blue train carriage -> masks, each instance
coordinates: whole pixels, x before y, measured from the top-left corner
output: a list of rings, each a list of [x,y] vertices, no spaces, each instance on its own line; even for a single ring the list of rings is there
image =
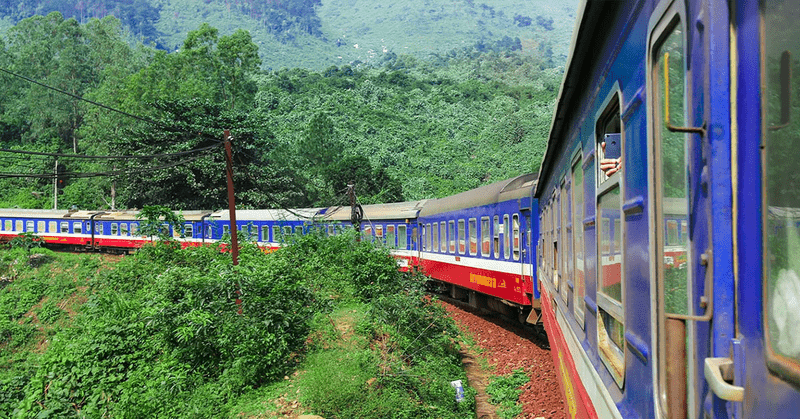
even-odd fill
[[[800,144],[796,101],[800,33],[798,3],[773,0],[747,2],[656,0],[621,2],[585,2],[580,5],[572,47],[562,84],[535,195],[540,201],[540,245],[537,257],[545,323],[566,398],[568,416],[588,418],[725,418],[796,417],[800,409],[800,333],[792,325],[800,322],[800,265],[800,231],[795,220],[800,203],[800,178],[792,162]],[[599,170],[601,162],[617,166],[602,144],[616,140],[622,145],[616,174]]]
[[[419,264],[419,243],[420,233],[417,221],[419,212],[428,200],[411,201],[381,204],[370,204],[360,207],[362,215],[361,230],[363,238],[379,242],[388,247],[395,258],[401,271],[410,271],[416,269]],[[331,233],[333,233],[333,229],[341,227],[352,227],[351,218],[351,206],[327,208],[322,218]]]
[[[422,243],[420,255],[420,265],[424,273],[440,284],[440,291],[447,292],[454,298],[467,300],[473,306],[494,310],[524,322],[538,323],[539,291],[531,259],[538,245],[533,235],[538,233],[538,206],[532,195],[536,182],[537,174],[526,174],[444,198],[427,201],[420,212],[419,221],[422,231]]]
[[[304,235],[319,218],[320,208],[307,208],[303,209],[290,209],[236,210],[237,238],[240,242],[247,241],[255,242],[266,251],[272,251],[279,248],[294,235]],[[209,241],[230,240],[231,226],[230,214],[228,210],[220,210],[211,214],[205,225],[204,239]]]

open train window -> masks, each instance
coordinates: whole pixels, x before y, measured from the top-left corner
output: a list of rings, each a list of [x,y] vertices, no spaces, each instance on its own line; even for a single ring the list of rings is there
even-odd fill
[[[625,373],[625,315],[624,246],[621,240],[623,236],[622,190],[621,173],[624,167],[615,165],[615,170],[603,170],[605,160],[620,158],[624,163],[623,148],[622,122],[620,118],[620,93],[619,84],[615,83],[595,116],[596,152],[599,161],[597,165],[596,212],[598,228],[597,242],[597,336],[600,358],[618,386],[623,388]],[[612,141],[616,142],[613,154],[610,149]],[[605,150],[601,145],[606,142]]]
[[[67,222],[61,222],[60,225],[60,232],[63,234],[68,234],[69,232],[69,223]]]

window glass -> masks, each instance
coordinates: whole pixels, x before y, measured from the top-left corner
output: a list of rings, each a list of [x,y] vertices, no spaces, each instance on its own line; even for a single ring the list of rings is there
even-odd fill
[[[36,224],[36,231],[40,233],[41,233],[45,232],[45,228],[46,224],[44,221],[37,221]]]
[[[120,234],[123,235],[128,236],[129,234],[129,232],[128,223],[121,223],[120,226]]]
[[[222,233],[224,238],[230,238],[230,225],[226,225],[223,225],[223,233]]]
[[[375,236],[378,240],[382,242],[384,237],[383,231],[383,225],[376,225],[375,228]]]
[[[518,214],[513,214],[512,219],[512,239],[513,255],[513,259],[516,261],[520,259],[520,223]]]
[[[442,253],[446,253],[447,251],[448,240],[447,233],[447,226],[445,221],[443,221],[439,223],[440,229],[440,252]]]
[[[269,242],[270,240],[269,234],[270,232],[270,227],[266,225],[262,225],[260,228],[261,236],[261,242]]]
[[[5,220],[4,223],[4,230],[7,231],[12,231],[13,229],[12,224],[12,220]]]
[[[95,222],[95,234],[100,235],[104,235],[103,222],[99,222]]]
[[[574,312],[579,323],[583,324],[585,288],[584,247],[583,237],[584,201],[584,192],[583,171],[580,157],[572,167],[572,174],[573,216],[572,227],[574,251],[574,274],[573,278],[574,286]]]
[[[116,223],[111,223],[111,235],[118,235],[118,224]]]
[[[408,248],[407,225],[401,224],[397,226],[397,247],[400,249],[406,249]]]
[[[783,357],[780,362],[793,364],[788,371],[796,371],[800,362],[800,334],[797,329],[800,318],[800,175],[797,169],[797,151],[800,147],[800,113],[797,94],[800,90],[800,67],[797,62],[800,55],[800,31],[796,22],[800,19],[800,11],[796,2],[772,0],[763,1],[764,24],[763,61],[765,88],[763,102],[766,125],[763,142],[763,187],[766,206],[764,210],[764,273],[766,308],[765,332],[770,351]],[[791,373],[797,383],[797,372]]]
[[[618,302],[622,300],[621,266],[622,257],[620,243],[620,194],[619,187],[616,186],[600,197],[598,204],[599,217],[602,221],[601,246],[602,250],[599,277],[599,291]]]
[[[193,229],[193,225],[190,223],[186,223],[184,226],[184,236],[187,238],[192,238],[194,234],[193,235],[194,230]]]
[[[504,238],[503,244],[504,250],[504,258],[509,260],[510,254],[510,229],[509,216],[504,214],[502,230]]]
[[[471,218],[469,221],[469,255],[478,255],[478,238],[477,223],[477,219]]]
[[[34,230],[34,221],[30,220],[27,220],[25,223],[25,232],[33,232]]]
[[[495,215],[493,221],[493,239],[494,257],[499,259],[500,255],[500,220],[498,215]]]
[[[292,234],[292,227],[290,226],[283,226],[282,229],[283,235],[286,236],[291,236]]]
[[[465,220],[461,219],[458,222],[458,254],[466,254],[466,234],[465,227],[466,229]]]
[[[449,253],[454,254],[456,251],[456,240],[455,221],[448,221],[448,235]]]
[[[136,234],[138,231],[139,224],[137,223],[131,223],[130,226],[130,230],[132,235],[136,235]]]
[[[490,218],[488,217],[481,217],[481,256],[490,256],[491,252],[491,241]]]
[[[48,232],[53,233],[57,232],[57,222],[55,221],[51,221],[49,222],[48,223]]]
[[[439,252],[439,224],[437,223],[433,223],[432,226],[432,246],[431,250],[437,252]]]
[[[60,225],[60,232],[63,234],[68,234],[69,232],[69,223],[67,222],[61,222]]]
[[[393,225],[387,225],[386,228],[386,241],[387,245],[393,248],[397,247],[397,241],[396,230],[395,232],[396,227]]]
[[[664,284],[664,301],[666,313],[671,313],[685,315],[689,315],[687,290],[689,279],[689,274],[686,264],[676,263],[676,260],[686,260],[687,249],[686,244],[679,241],[677,235],[678,219],[685,220],[688,209],[688,202],[686,172],[686,150],[687,133],[671,132],[664,121],[676,126],[685,125],[684,110],[684,84],[683,33],[680,26],[676,26],[661,44],[656,53],[653,71],[657,98],[655,104],[662,118],[658,118],[658,143],[656,144],[659,164],[657,181],[661,186],[657,188],[661,201],[659,207],[660,216],[657,222],[663,232],[664,237],[658,242],[658,257],[663,263],[662,280]],[[669,72],[664,72],[665,66]]]
[[[73,230],[74,234],[82,234],[82,222],[74,222],[73,225]]]

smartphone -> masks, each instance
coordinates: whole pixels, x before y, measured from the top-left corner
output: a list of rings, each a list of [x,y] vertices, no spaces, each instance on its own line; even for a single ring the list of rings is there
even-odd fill
[[[609,134],[605,134],[605,149],[604,158],[609,159],[615,159],[621,157],[621,133],[611,133]]]

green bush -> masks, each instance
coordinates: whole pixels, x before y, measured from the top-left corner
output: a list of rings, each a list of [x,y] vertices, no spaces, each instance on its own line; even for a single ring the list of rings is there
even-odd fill
[[[522,407],[518,402],[519,396],[523,391],[519,388],[531,380],[521,368],[513,371],[511,375],[494,377],[490,382],[486,389],[487,392],[490,396],[489,402],[495,405],[499,406],[497,413],[502,419],[511,419],[522,413]]]

